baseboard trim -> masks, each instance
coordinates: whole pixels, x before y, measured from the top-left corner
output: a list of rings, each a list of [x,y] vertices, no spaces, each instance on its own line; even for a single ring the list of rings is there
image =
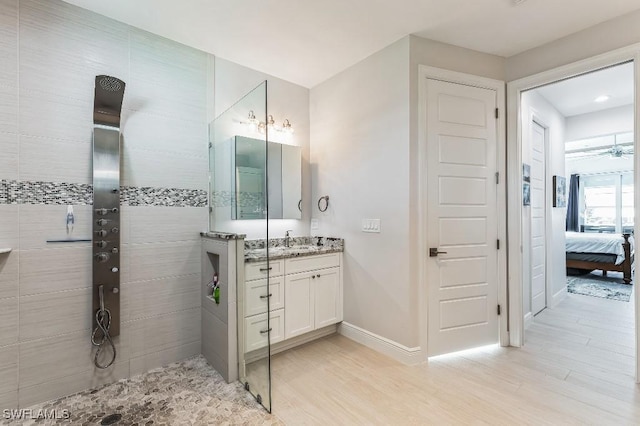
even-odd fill
[[[421,347],[410,348],[391,340],[346,322],[342,322],[338,328],[338,333],[348,338],[386,355],[403,363],[409,365],[415,365],[426,361],[426,358],[423,359]]]
[[[531,312],[529,312],[525,314],[524,319],[524,326],[525,330],[529,328],[533,323],[533,316]]]

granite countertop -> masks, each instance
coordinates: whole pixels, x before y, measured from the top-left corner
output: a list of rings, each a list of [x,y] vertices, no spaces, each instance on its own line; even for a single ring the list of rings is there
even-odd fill
[[[230,240],[245,239],[247,234],[238,234],[223,232],[213,231],[208,232],[200,232],[201,237],[216,239]]]
[[[284,239],[277,239],[269,240],[269,259],[272,260],[315,255],[344,252],[344,240],[339,238],[317,237],[296,237],[292,239],[292,243],[290,247],[284,246]],[[245,253],[244,251],[245,262],[258,262],[267,260],[266,240],[245,240]]]

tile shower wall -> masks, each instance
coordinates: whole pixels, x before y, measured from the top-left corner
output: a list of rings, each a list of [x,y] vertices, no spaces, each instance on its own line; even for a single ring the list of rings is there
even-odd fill
[[[25,406],[146,371],[151,368],[200,353],[200,232],[207,227],[206,195],[207,183],[207,81],[212,61],[209,55],[56,0],[0,0],[0,248],[12,247],[11,254],[0,254],[0,409]],[[68,237],[65,224],[66,204],[73,204],[77,219],[71,237],[91,238],[91,142],[94,76],[109,73],[127,82],[123,114],[121,335],[117,338],[118,356],[115,365],[105,371],[94,369],[90,339],[91,313],[91,247],[89,243],[49,244],[46,240]]]

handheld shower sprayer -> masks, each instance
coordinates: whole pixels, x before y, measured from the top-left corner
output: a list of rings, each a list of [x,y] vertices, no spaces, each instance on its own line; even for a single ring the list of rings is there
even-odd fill
[[[93,331],[91,337],[92,344],[98,347],[95,354],[94,363],[98,368],[105,369],[111,366],[115,362],[116,356],[116,348],[110,335],[109,331],[111,324],[111,312],[105,307],[104,298],[104,285],[99,285],[99,299],[100,307],[96,313],[95,318],[97,325]],[[99,358],[104,346],[108,342],[112,349],[112,356],[110,361],[106,365],[101,365]],[[101,338],[98,342],[97,336],[99,330],[102,334]]]

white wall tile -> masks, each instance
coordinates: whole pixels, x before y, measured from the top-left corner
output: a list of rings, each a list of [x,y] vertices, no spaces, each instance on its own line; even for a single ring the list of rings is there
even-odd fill
[[[19,309],[18,302],[18,298],[9,298],[7,299],[0,299],[0,346],[11,345],[18,342],[18,315]]]
[[[130,321],[155,316],[161,313],[166,313],[180,311],[200,306],[201,301],[200,286],[200,273],[186,276],[164,278],[153,280],[122,284],[121,303],[121,321]]]
[[[74,142],[68,142],[38,137],[20,136],[20,154],[19,159],[20,169],[20,179],[24,181],[47,181],[91,184],[92,180],[91,164],[92,160],[92,148],[90,143],[84,142],[80,143]]]
[[[143,186],[208,190],[208,159],[204,157],[198,157],[166,152],[133,149],[127,146],[126,141],[123,145],[123,160],[122,181],[125,186]]]
[[[56,98],[51,95],[45,95],[41,92],[29,91],[21,88],[20,99],[20,109],[19,120],[20,134],[50,139],[57,139],[74,142],[83,142],[90,146],[92,139],[93,117],[93,95],[83,100],[70,99],[60,97]],[[47,144],[43,142],[43,148]]]
[[[131,95],[124,105],[129,109],[203,123],[206,121],[206,114],[207,54],[166,39],[161,38],[140,30],[132,29],[130,33],[131,43]]]
[[[18,390],[12,391],[4,394],[0,394],[0,407],[3,407],[3,409],[18,409]]]
[[[130,234],[131,236],[130,228],[131,208],[135,208],[127,205],[121,205],[120,210],[120,238],[121,244],[128,244],[130,241]]]
[[[28,393],[27,387],[52,381],[87,372],[92,372],[99,375],[101,371],[94,366],[94,350],[90,340],[90,330],[84,331],[32,341],[20,343],[19,378],[19,385],[22,397],[23,392]],[[115,339],[119,360],[129,359],[128,350],[121,350],[120,337]],[[108,369],[107,374],[115,368],[115,366]],[[58,397],[65,393],[57,393]]]
[[[0,395],[5,394],[18,389],[18,344],[6,347],[0,347]],[[8,408],[0,404],[0,409]]]
[[[0,103],[0,132],[16,134],[18,131],[18,91],[17,87],[5,86],[0,85],[0,99],[3,99]]]
[[[19,249],[19,232],[18,228],[19,220],[19,205],[0,205],[0,248],[8,248]]]
[[[27,407],[34,404],[72,394],[88,389],[97,388],[105,384],[113,383],[121,379],[129,377],[129,360],[122,360],[106,370],[95,368],[72,375],[57,378],[51,381],[31,386],[21,387],[19,397],[19,401],[20,407]]]
[[[20,296],[40,293],[44,293],[75,289],[86,288],[92,286],[92,247],[69,247],[65,248],[20,251]]]
[[[126,120],[123,125],[122,130],[127,146],[136,149],[142,149],[193,155],[207,158],[208,153],[208,132],[207,125],[203,122],[181,120],[174,117],[163,116],[136,111],[126,111]]]
[[[21,89],[52,95],[54,99],[62,97],[89,100],[93,100],[95,76],[103,74],[113,75],[125,81],[128,79],[128,29],[126,25],[99,16],[84,9],[74,7],[65,3],[39,0],[21,1],[20,16],[20,85]]]
[[[0,299],[6,298],[17,297],[19,294],[19,251],[14,250],[10,253],[0,255]]]
[[[196,240],[200,241],[200,233],[207,230],[208,211],[206,207],[152,207],[133,207],[130,209],[131,233],[131,243],[144,243],[170,241]]]
[[[156,368],[175,362],[197,355],[201,354],[200,343],[201,342],[197,341],[180,346],[149,354],[130,359],[130,375],[132,376],[143,373],[152,369]]]
[[[131,275],[130,252],[130,246],[127,244],[121,244],[120,257],[120,283],[126,283],[131,281]]]
[[[21,342],[85,330],[92,327],[92,289],[84,289],[34,295],[20,297],[19,324],[19,334]]]
[[[189,242],[178,242],[146,244],[133,244],[129,246],[130,254],[130,277],[131,281],[143,281],[166,277],[190,275],[199,273],[200,269],[200,247],[201,245],[199,241],[193,241]]]
[[[75,221],[72,232],[67,234],[66,218],[67,212],[67,206],[49,205],[20,205],[20,246],[24,249],[58,248],[71,247],[75,248],[92,246],[90,242],[66,243],[46,243],[50,239],[92,239],[92,206],[73,206]]]
[[[0,62],[0,85],[17,87],[18,63],[18,21],[17,17],[18,11],[18,0],[0,0],[0,57],[3,59]]]
[[[165,315],[138,320],[127,323],[127,332],[128,344],[131,358],[133,358],[183,345],[200,341],[200,308],[196,308],[188,310],[172,313]]]
[[[19,177],[19,145],[18,141],[19,139],[17,134],[6,133],[2,133],[4,130],[4,126],[0,125],[0,180],[17,180]]]

